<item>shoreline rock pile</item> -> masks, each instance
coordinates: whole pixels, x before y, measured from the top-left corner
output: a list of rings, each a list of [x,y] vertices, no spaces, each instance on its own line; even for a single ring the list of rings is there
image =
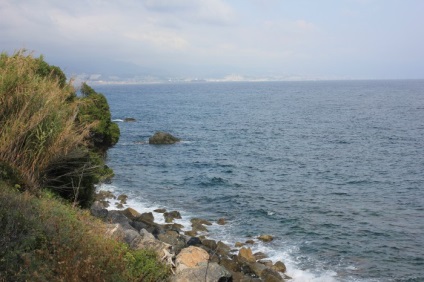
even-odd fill
[[[178,211],[155,210],[156,213],[162,213],[165,219],[165,224],[154,223],[154,217],[151,212],[141,214],[129,207],[123,210],[107,210],[107,201],[104,197],[116,198],[112,193],[104,193],[91,207],[91,214],[103,220],[108,226],[107,235],[127,243],[132,249],[151,249],[155,251],[160,259],[172,267],[173,274],[169,280],[174,282],[195,281],[232,281],[236,282],[240,281],[264,281],[269,282],[286,281],[291,278],[283,273],[287,272],[284,263],[280,261],[274,263],[266,258],[266,254],[260,253],[253,254],[250,247],[246,247],[249,242],[236,244],[237,249],[233,249],[221,241],[208,239],[204,236],[199,236],[197,232],[207,232],[207,226],[213,225],[209,221],[198,218],[191,219],[192,231],[183,231],[181,224],[174,223],[174,219],[182,217]],[[268,242],[274,239],[269,235],[261,235],[256,239]],[[225,219],[218,219],[220,224],[225,223]],[[119,199],[127,199],[122,194]]]

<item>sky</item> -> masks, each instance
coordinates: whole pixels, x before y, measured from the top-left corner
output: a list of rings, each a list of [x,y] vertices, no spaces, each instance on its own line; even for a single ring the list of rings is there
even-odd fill
[[[424,79],[424,0],[119,0],[76,0],[68,1],[46,0],[0,0],[0,51],[12,54],[23,47],[38,56],[42,54],[48,63],[61,67],[69,76],[82,77],[87,80],[133,82],[181,80],[287,80],[320,79]]]

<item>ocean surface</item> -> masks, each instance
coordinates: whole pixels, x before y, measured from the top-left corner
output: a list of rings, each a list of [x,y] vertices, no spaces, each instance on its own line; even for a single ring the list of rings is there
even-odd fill
[[[100,187],[130,196],[129,205],[144,213],[159,207],[182,212],[182,223],[190,230],[189,221],[190,217],[200,217],[214,221],[224,216],[229,223],[223,226],[215,224],[210,228],[209,237],[233,244],[237,241],[243,242],[262,234],[272,234],[276,239],[270,243],[256,243],[252,250],[266,252],[271,259],[285,262],[294,281],[424,281],[424,80],[370,81],[195,83],[140,85],[94,85],[95,90],[105,94],[110,104],[113,118],[121,128],[121,140],[108,154],[108,165],[114,169],[116,175],[112,182]],[[170,132],[184,141],[173,145],[148,145],[148,138],[158,130]],[[136,118],[136,122],[121,122],[126,117]],[[155,219],[164,221],[160,214],[155,213]]]

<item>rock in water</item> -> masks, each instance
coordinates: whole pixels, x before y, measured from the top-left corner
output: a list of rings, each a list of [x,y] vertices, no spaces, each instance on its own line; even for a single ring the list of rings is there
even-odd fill
[[[149,144],[158,144],[156,145],[165,144],[173,144],[180,141],[180,139],[168,133],[164,132],[156,132],[153,136],[149,138]]]

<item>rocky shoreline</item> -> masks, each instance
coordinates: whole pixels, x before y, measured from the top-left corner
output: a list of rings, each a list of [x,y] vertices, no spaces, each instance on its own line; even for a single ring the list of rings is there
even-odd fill
[[[286,270],[285,264],[280,261],[274,263],[267,259],[267,255],[260,252],[254,254],[249,246],[255,241],[238,242],[233,246],[229,246],[222,242],[209,239],[204,234],[208,231],[207,226],[213,225],[209,221],[198,218],[191,218],[191,230],[183,231],[184,226],[174,222],[174,219],[181,219],[179,211],[168,211],[164,209],[158,209],[153,212],[164,217],[165,224],[154,223],[154,216],[152,212],[140,213],[130,207],[122,209],[127,199],[126,195],[115,196],[112,192],[101,191],[97,193],[96,200],[90,210],[92,215],[101,219],[108,225],[107,235],[127,243],[133,249],[149,248],[155,251],[161,259],[171,267],[173,274],[169,281],[177,282],[214,281],[218,282],[231,281],[237,282],[258,281],[274,282],[292,279],[285,274]],[[261,235],[255,239],[270,243],[273,239],[272,235]],[[116,206],[121,210],[109,210],[109,200],[117,200]],[[226,224],[226,220],[222,218],[216,222],[221,225]]]

